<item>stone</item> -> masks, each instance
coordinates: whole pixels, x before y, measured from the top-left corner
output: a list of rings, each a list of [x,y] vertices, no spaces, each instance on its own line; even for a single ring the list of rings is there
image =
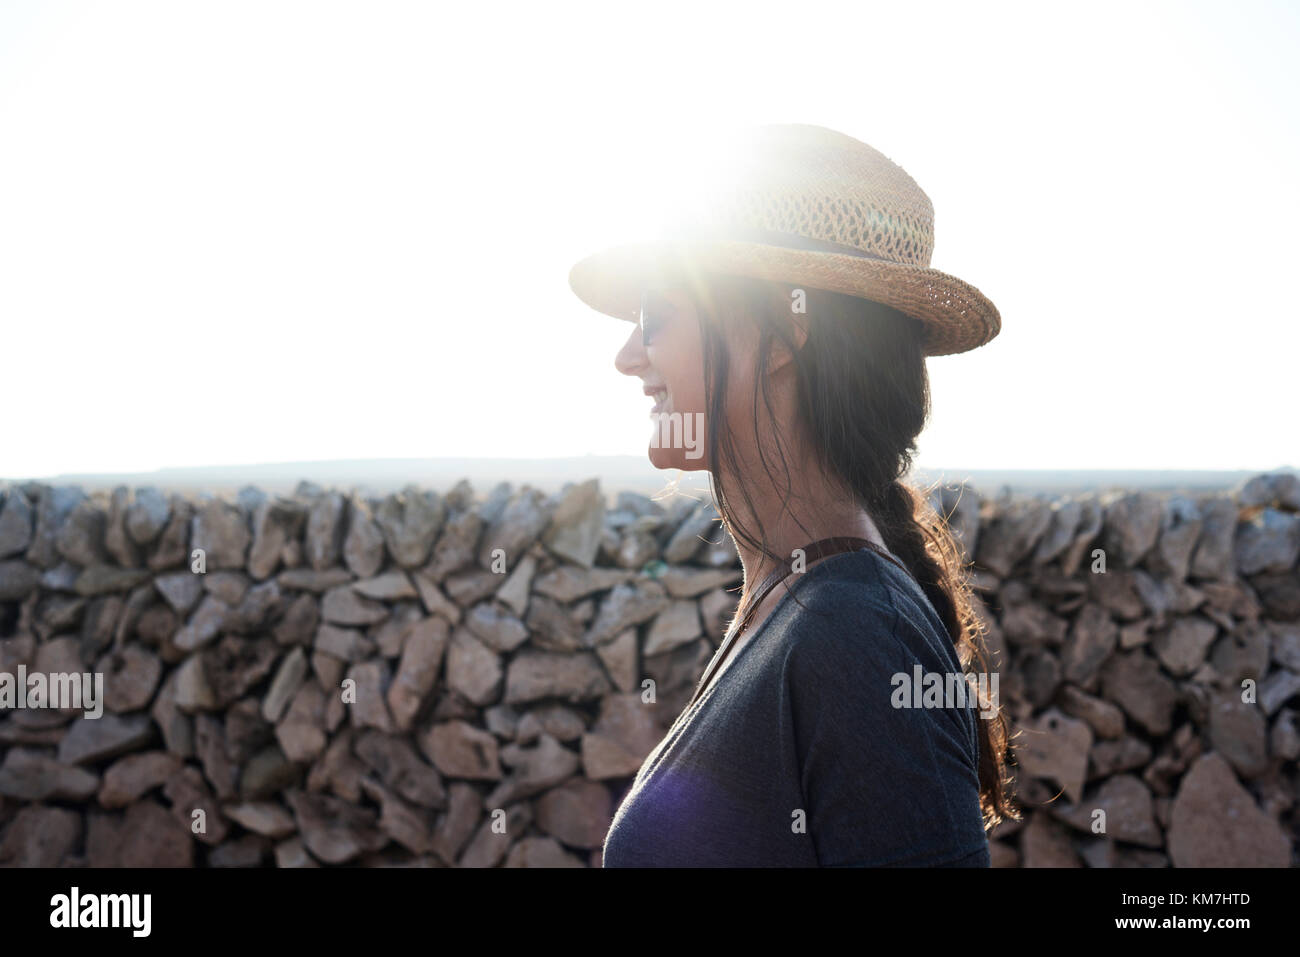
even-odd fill
[[[586,866],[582,860],[567,852],[552,837],[524,837],[509,849],[505,863],[501,866],[512,868],[539,868],[582,867]]]
[[[1156,575],[1163,579],[1182,582],[1190,571],[1192,555],[1200,537],[1202,521],[1199,507],[1193,499],[1181,494],[1173,494],[1164,500],[1158,539],[1155,546],[1147,557],[1147,564]]]
[[[92,763],[140,748],[152,740],[154,729],[150,718],[145,714],[122,715],[106,713],[100,718],[80,718],[73,722],[61,741],[58,752],[58,760],[64,764],[75,765]]]
[[[441,589],[422,573],[417,573],[414,577],[415,584],[419,593],[421,603],[429,614],[437,614],[444,618],[453,626],[459,624],[462,614],[460,607],[443,593]]]
[[[1193,674],[1205,660],[1206,655],[1218,632],[1218,628],[1211,620],[1198,616],[1185,616],[1175,619],[1169,628],[1160,630],[1152,636],[1150,644],[1160,662],[1170,674],[1181,677]]]
[[[493,568],[494,554],[498,549],[509,567],[521,559],[530,546],[539,538],[550,523],[552,507],[546,503],[540,491],[526,488],[511,498],[498,516],[490,521],[480,538],[477,555],[477,562],[481,569],[489,570]]]
[[[55,546],[58,554],[73,565],[85,567],[106,563],[107,555],[104,545],[106,518],[98,503],[92,499],[82,499],[74,507],[60,526],[55,537]]]
[[[1236,564],[1242,575],[1254,575],[1261,572],[1286,572],[1294,566],[1300,554],[1300,516],[1270,508],[1266,508],[1242,522],[1237,527],[1234,545]]]
[[[1089,751],[1092,746],[1092,732],[1087,724],[1070,718],[1054,708],[1043,713],[1037,721],[1024,724],[1026,734],[1015,748],[1017,760],[1024,773],[1034,777],[1049,778],[1059,784],[1070,801],[1077,802],[1082,798],[1084,784],[1086,780]]]
[[[418,593],[406,572],[394,570],[384,574],[353,583],[352,587],[354,591],[366,598],[381,601],[392,602],[418,598]]]
[[[662,557],[669,565],[684,563],[691,559],[705,541],[705,537],[714,530],[719,521],[719,516],[716,508],[711,501],[703,501],[695,508],[676,529],[664,547]]]
[[[177,632],[173,639],[173,644],[181,651],[192,652],[206,646],[219,635],[231,610],[227,604],[211,594],[204,596],[198,607],[187,622]]]
[[[41,578],[39,569],[21,560],[0,561],[0,601],[17,602],[25,599],[36,590]]]
[[[521,802],[506,808],[493,808],[474,834],[459,860],[459,866],[465,868],[495,867],[504,859],[515,835],[524,833],[532,821],[531,805]]]
[[[277,844],[275,848],[275,854],[276,866],[280,868],[319,868],[320,864],[312,858],[299,838],[294,837]]]
[[[599,698],[611,688],[597,657],[590,653],[562,654],[526,649],[517,654],[511,661],[507,672],[505,698],[506,703],[514,705],[549,697],[561,698],[573,703]]]
[[[1060,646],[1065,640],[1068,628],[1068,622],[1037,604],[1015,603],[1005,604],[1001,621],[1002,632],[1007,641],[1017,645],[1033,647],[1044,646]],[[1105,632],[1101,629],[1094,628],[1085,632],[1085,638],[1090,642],[1095,639],[1104,645]],[[1086,644],[1089,653],[1099,653],[1101,649],[1092,644]]]
[[[387,692],[388,705],[397,730],[408,731],[430,695],[441,667],[443,657],[450,640],[450,630],[445,620],[435,616],[421,619],[410,626],[407,631],[397,672]]]
[[[385,734],[368,728],[357,735],[353,745],[355,755],[372,771],[377,774],[384,785],[405,801],[419,807],[439,809],[447,807],[447,792],[436,769],[420,758],[409,738]]]
[[[500,807],[547,790],[572,776],[578,769],[580,763],[579,756],[548,734],[542,733],[534,747],[525,747],[516,743],[501,748],[501,761],[514,769],[488,796],[485,803],[490,807]]]
[[[475,705],[484,706],[494,703],[500,695],[504,671],[499,656],[462,626],[452,634],[447,652],[446,665],[446,681],[449,688]]]
[[[390,681],[390,671],[387,663],[380,660],[371,660],[352,665],[346,677],[355,683],[355,701],[350,704],[350,713],[353,724],[358,728],[373,727],[385,733],[392,733],[397,729],[387,706],[385,693]]]
[[[1257,622],[1243,622],[1230,634],[1224,635],[1214,645],[1210,654],[1210,663],[1225,684],[1240,687],[1241,681],[1248,678],[1257,681],[1262,680],[1268,668],[1272,638],[1272,633],[1267,625]]]
[[[222,569],[241,569],[245,564],[247,552],[252,540],[247,518],[241,510],[219,499],[214,499],[196,509],[192,522],[190,540],[191,549],[203,549],[206,556],[206,567],[209,572]]]
[[[1259,704],[1266,714],[1273,715],[1289,700],[1300,694],[1300,674],[1284,669],[1279,669],[1272,672],[1259,688]]]
[[[1107,554],[1108,566],[1134,568],[1155,545],[1160,532],[1165,506],[1160,497],[1149,491],[1103,494],[1102,501],[1105,512],[1101,543]]]
[[[382,531],[388,551],[398,565],[404,568],[415,568],[424,564],[428,559],[435,539],[446,517],[446,506],[436,492],[421,492],[416,486],[408,486],[401,492],[388,496],[376,511],[376,519]]]
[[[307,516],[304,540],[304,556],[312,570],[323,572],[338,563],[343,535],[345,508],[345,501],[342,495],[333,492],[319,495],[312,504]]]
[[[448,577],[443,583],[451,600],[464,609],[481,601],[495,592],[500,584],[500,575],[485,571],[480,568],[471,568],[471,570],[457,573]]]
[[[1117,739],[1123,736],[1124,728],[1124,715],[1119,707],[1103,699],[1089,695],[1072,685],[1066,685],[1061,692],[1061,708],[1068,715],[1086,721],[1098,738]]]
[[[279,721],[290,701],[306,676],[308,668],[308,661],[305,653],[301,647],[294,647],[282,660],[262,703],[262,716],[268,722],[274,724]]]
[[[373,520],[368,504],[354,496],[350,502],[348,530],[343,542],[343,560],[350,571],[361,579],[374,577],[383,566],[385,555],[384,537],[379,525]]]
[[[545,596],[538,595],[532,599],[525,623],[530,643],[540,650],[563,652],[575,652],[583,649],[583,637],[585,629],[569,608]]]
[[[204,654],[200,653],[187,657],[177,671],[173,693],[176,707],[186,713],[216,709],[217,700],[208,671],[208,662]]]
[[[564,705],[552,702],[535,707],[524,714],[516,726],[515,740],[521,744],[527,744],[536,740],[543,733],[549,734],[562,742],[577,741],[586,730],[586,722],[580,712]]]
[[[141,569],[123,569],[101,564],[88,567],[77,576],[74,586],[75,593],[85,596],[95,596],[118,592],[129,591],[149,579],[149,572]]]
[[[992,519],[980,532],[978,546],[978,564],[1000,577],[1007,577],[1015,566],[1030,555],[1047,532],[1052,520],[1051,503],[1035,497],[1015,500],[1007,503],[993,513]]]
[[[248,555],[247,565],[249,573],[255,580],[262,581],[274,574],[282,561],[286,550],[291,542],[296,542],[306,518],[306,513],[301,505],[291,500],[278,499],[274,501],[263,501],[253,509],[252,542]]]
[[[351,573],[344,569],[335,567],[322,570],[301,568],[293,568],[283,571],[277,575],[276,580],[282,588],[289,590],[306,591],[318,593],[325,592],[353,581]]]
[[[612,820],[613,811],[610,793],[607,787],[594,781],[573,778],[545,792],[536,800],[535,815],[538,828],[570,847],[593,849],[602,846]]]
[[[362,791],[369,797],[380,804],[381,812],[377,823],[380,831],[414,854],[424,854],[431,849],[431,833],[432,815],[412,806],[371,778],[364,778],[361,782]]]
[[[17,488],[11,488],[4,497],[0,510],[0,560],[22,554],[31,543],[34,529],[35,513],[23,492]]]
[[[1163,847],[1163,836],[1155,819],[1151,792],[1139,779],[1128,773],[1108,778],[1089,799],[1080,804],[1062,808],[1057,814],[1058,818],[1085,832],[1093,832],[1096,810],[1104,811],[1105,833],[1110,839],[1155,848]]]
[[[590,648],[606,643],[628,628],[648,621],[668,606],[670,600],[663,585],[651,580],[639,580],[614,587],[602,602],[596,617],[584,637],[584,644]]]
[[[1174,685],[1161,672],[1157,663],[1138,649],[1130,653],[1113,655],[1103,668],[1101,677],[1104,697],[1120,706],[1126,714],[1141,725],[1152,735],[1162,736],[1170,730],[1173,712],[1178,696]]]
[[[537,568],[537,560],[531,555],[525,555],[510,572],[506,580],[495,593],[496,600],[522,618],[526,614],[529,604],[532,581]]]
[[[67,866],[69,858],[75,853],[82,838],[82,819],[80,813],[62,808],[30,805],[19,809],[10,823],[0,844],[0,866],[22,868],[51,868]]]
[[[251,801],[228,804],[222,808],[222,813],[231,820],[255,834],[275,839],[287,837],[295,833],[295,823],[293,818],[283,806],[274,801]]]
[[[1049,523],[1032,556],[1032,563],[1038,566],[1045,565],[1066,551],[1074,540],[1083,516],[1083,503],[1068,496],[1049,503]],[[978,529],[978,516],[974,524]]]
[[[254,754],[241,771],[238,794],[241,800],[248,801],[268,798],[295,784],[299,775],[299,766],[291,761],[279,746],[273,744]]]
[[[148,649],[133,643],[101,656],[96,665],[96,671],[104,675],[104,708],[110,712],[123,713],[143,710],[149,706],[162,675],[163,664],[159,657]]]
[[[657,579],[666,589],[670,597],[679,599],[696,598],[710,591],[741,583],[744,574],[740,568],[699,569],[688,566],[669,566]]]
[[[447,811],[439,816],[432,842],[432,851],[449,866],[454,863],[467,842],[473,834],[483,812],[482,798],[474,786],[461,782],[450,784]]]
[[[435,583],[440,582],[449,574],[469,568],[475,563],[478,544],[485,526],[483,517],[474,511],[461,511],[447,519],[435,544],[430,562],[421,569],[420,574]]]
[[[674,600],[657,615],[649,627],[643,654],[650,655],[662,653],[693,641],[702,636],[703,632],[697,603],[692,600]]]
[[[1271,506],[1280,506],[1295,511],[1300,511],[1300,477],[1290,472],[1279,472],[1271,474],[1259,474],[1243,482],[1239,488],[1234,491],[1238,504],[1244,507]]]
[[[326,591],[321,604],[321,616],[325,621],[340,625],[366,626],[382,621],[388,617],[388,609],[381,603],[365,597],[349,586],[342,586]]]
[[[153,582],[153,586],[161,597],[180,615],[187,615],[203,595],[204,590],[200,576],[187,570],[158,576]]]
[[[9,748],[0,767],[0,796],[33,803],[52,800],[85,801],[94,796],[99,787],[99,776],[84,769],[70,766],[49,756],[40,750],[22,747]]]
[[[1267,743],[1268,730],[1265,715],[1256,704],[1243,702],[1239,691],[1228,690],[1215,694],[1210,703],[1209,720],[1209,745],[1231,764],[1238,774],[1246,778],[1258,777],[1268,771],[1269,761]]]
[[[1028,816],[1028,821],[1022,833],[1020,847],[1023,861],[1022,866],[1026,868],[1082,868],[1082,863],[1063,826],[1054,820],[1045,811],[1033,811]]]
[[[282,618],[273,628],[274,637],[279,644],[311,646],[320,624],[319,613],[316,600],[310,594],[301,594],[289,603]]]
[[[207,856],[207,865],[212,868],[251,868],[260,867],[269,850],[269,842],[264,838],[255,834],[248,834],[225,842],[213,849]]]
[[[194,865],[194,844],[188,829],[178,822],[172,814],[156,802],[145,800],[131,805],[123,814],[90,812],[86,840],[87,866],[94,868],[188,868]]]
[[[581,755],[584,774],[588,779],[597,780],[626,777],[635,774],[662,736],[650,706],[643,702],[640,693],[608,694],[602,701],[599,715],[591,731],[583,736],[581,743]]]
[[[353,662],[364,660],[374,654],[374,644],[361,632],[355,629],[338,627],[330,624],[321,624],[316,633],[314,644],[315,650],[329,655],[342,661]]]
[[[1291,866],[1291,842],[1277,822],[1258,808],[1254,800],[1236,779],[1227,761],[1219,754],[1211,752],[1202,756],[1183,778],[1171,811],[1167,847],[1173,866],[1202,868],[1269,867],[1283,868]]]
[[[375,815],[373,811],[355,807],[331,795],[315,794],[294,790],[285,796],[293,813],[303,844],[314,857],[327,864],[344,864],[368,852],[380,850],[388,841],[388,836],[375,826]]]
[[[629,582],[635,577],[635,573],[624,569],[595,568],[585,569],[565,565],[538,576],[534,584],[534,592],[567,604],[596,593],[604,591]]]
[[[149,546],[161,535],[168,524],[171,508],[167,498],[157,489],[152,487],[144,487],[136,490],[131,503],[125,510],[124,522],[127,533],[136,544],[142,546]]]
[[[1076,684],[1084,685],[1090,682],[1115,649],[1119,630],[1104,608],[1097,603],[1087,602],[1081,607],[1062,653],[1062,669],[1065,679]]]
[[[418,744],[421,751],[442,775],[451,778],[495,781],[502,777],[497,741],[494,736],[463,721],[455,720],[434,725],[419,737]]]
[[[150,751],[122,756],[105,770],[98,794],[98,803],[103,807],[112,809],[128,806],[152,790],[162,785],[181,768],[181,758],[165,751]]]
[[[1222,581],[1231,580],[1236,573],[1234,557],[1234,543],[1239,512],[1237,505],[1229,498],[1218,496],[1199,502],[1202,525],[1196,548],[1192,555],[1190,574],[1198,578]]]
[[[488,647],[499,653],[507,653],[513,651],[528,640],[529,632],[524,623],[513,615],[492,603],[484,602],[475,606],[465,618],[465,626]]]
[[[550,524],[542,538],[543,544],[559,558],[587,568],[593,566],[605,524],[605,504],[597,478],[585,482],[567,485],[558,497]]]

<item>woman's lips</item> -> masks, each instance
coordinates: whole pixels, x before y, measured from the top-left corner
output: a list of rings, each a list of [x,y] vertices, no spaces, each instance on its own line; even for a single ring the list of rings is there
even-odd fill
[[[659,391],[651,393],[656,401],[650,412],[651,416],[657,414],[666,406],[668,397],[667,390],[659,390]]]

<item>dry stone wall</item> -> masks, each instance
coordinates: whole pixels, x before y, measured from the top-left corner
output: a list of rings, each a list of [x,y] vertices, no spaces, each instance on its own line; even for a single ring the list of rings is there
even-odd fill
[[[412,487],[383,499],[302,484],[293,496],[180,497],[145,488],[87,495],[77,488],[13,484],[0,491],[0,681],[28,700],[0,700],[0,863],[12,866],[598,866],[604,833],[633,774],[685,703],[734,610],[741,568],[711,505],[622,493],[609,502],[593,480],[551,495],[503,484],[481,497],[465,482],[443,494]],[[993,833],[995,866],[1294,866],[1296,857],[1300,682],[1300,481],[1281,474],[1258,476],[1232,492],[1199,496],[1119,491],[1080,496],[984,498],[967,485],[933,490],[968,558],[1003,703],[1016,728],[1017,792],[1026,817]],[[32,676],[102,674],[101,714],[40,706]]]

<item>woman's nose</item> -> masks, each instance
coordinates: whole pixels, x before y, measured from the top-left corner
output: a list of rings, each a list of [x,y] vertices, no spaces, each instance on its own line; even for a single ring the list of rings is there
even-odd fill
[[[640,327],[634,324],[632,331],[624,344],[615,357],[615,365],[617,370],[623,374],[636,377],[647,364],[647,356],[641,341]]]

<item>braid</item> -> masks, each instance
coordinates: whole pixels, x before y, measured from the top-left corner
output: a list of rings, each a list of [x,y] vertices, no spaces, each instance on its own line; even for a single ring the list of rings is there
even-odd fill
[[[964,671],[974,662],[978,673],[989,673],[987,653],[982,638],[982,626],[974,610],[965,565],[946,523],[925,499],[898,479],[885,486],[872,513],[887,547],[911,570],[948,631]],[[991,717],[984,716],[985,701],[976,715],[981,725],[979,767],[986,827],[1005,817],[1019,818],[1006,803],[1009,785],[1001,758],[1007,747],[1009,728],[1000,706]]]
[[[950,634],[957,634],[959,630],[956,610],[948,589],[944,587],[943,568],[927,549],[927,537],[917,516],[919,503],[912,488],[898,479],[886,486],[877,510],[880,514],[877,524],[888,548],[906,565],[921,586]]]

